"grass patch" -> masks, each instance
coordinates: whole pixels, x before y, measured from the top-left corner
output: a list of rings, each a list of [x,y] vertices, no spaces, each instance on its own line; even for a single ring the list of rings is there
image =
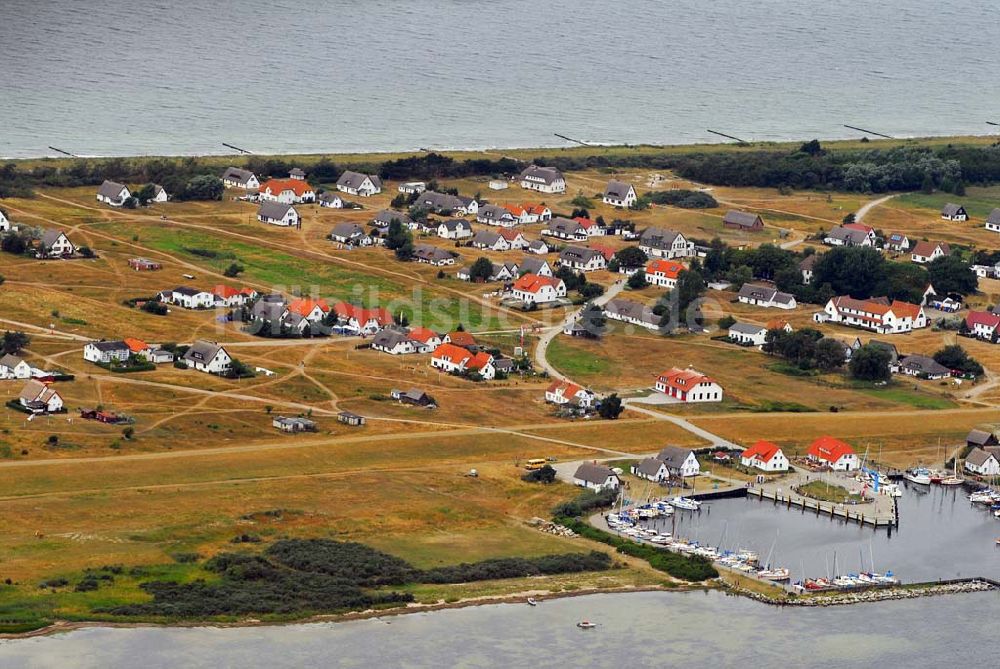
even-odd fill
[[[802,369],[797,366],[787,362],[775,362],[765,366],[768,370],[788,376],[799,377],[812,377],[819,376],[821,372],[815,369]]]
[[[938,410],[953,408],[957,406],[955,402],[946,398],[928,393],[893,385],[879,388],[858,388],[859,392],[869,396],[910,406],[917,409]]]
[[[845,503],[851,504],[862,503],[866,501],[864,498],[857,494],[852,493],[842,486],[836,485],[831,485],[823,481],[817,480],[802,485],[796,488],[796,492],[806,497],[821,501],[840,504]]]
[[[611,362],[606,358],[596,356],[589,351],[572,348],[563,343],[558,336],[549,345],[547,352],[547,358],[552,365],[562,372],[571,377],[576,377],[582,375],[598,375],[610,370]]]

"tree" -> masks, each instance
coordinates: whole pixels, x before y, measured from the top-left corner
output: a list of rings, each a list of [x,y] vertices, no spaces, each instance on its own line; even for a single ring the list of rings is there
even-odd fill
[[[397,247],[394,252],[397,259],[403,261],[408,261],[412,259],[414,254],[414,247],[412,241],[406,240],[403,244]]]
[[[930,283],[939,294],[957,293],[964,296],[975,292],[978,288],[978,277],[971,269],[970,265],[956,256],[944,256],[936,259],[928,265],[928,272]]]
[[[134,196],[140,205],[145,206],[155,197],[155,186],[152,184],[146,184],[134,194]]]
[[[617,260],[620,266],[629,269],[643,267],[648,260],[648,255],[637,246],[629,246],[617,251],[614,256],[614,260]]]
[[[853,246],[855,247],[837,247],[822,255],[814,266],[813,285],[829,284],[836,295],[848,295],[860,299],[871,297],[879,283],[887,277],[886,261],[878,251],[870,247]]]
[[[834,339],[825,338],[816,343],[814,354],[815,364],[820,370],[828,372],[841,368],[845,360],[845,353],[843,345]]]
[[[412,244],[412,236],[410,232],[402,223],[399,219],[393,218],[390,222],[386,232],[385,245],[389,250],[396,250],[408,243]]]
[[[853,212],[845,215],[842,220],[842,224],[852,224],[856,222],[856,216]]]
[[[676,286],[672,291],[677,297],[678,314],[682,314],[687,311],[688,307],[702,295],[705,289],[705,283],[701,273],[692,267],[691,269],[683,270],[679,273]]]
[[[2,350],[3,354],[16,354],[21,350],[28,347],[30,343],[30,337],[24,333],[19,331],[5,331],[2,340]]]
[[[616,393],[603,399],[600,404],[598,412],[602,419],[611,420],[617,419],[624,410],[621,400]]]
[[[639,290],[648,286],[645,273],[641,268],[628,277],[627,284],[628,288],[635,290]]]
[[[590,300],[599,297],[604,294],[605,290],[603,286],[596,283],[588,282],[579,286],[578,293],[585,299]]]
[[[134,436],[135,432],[134,428],[132,426],[128,426],[122,430],[123,437],[127,440],[132,440]]]
[[[234,262],[228,266],[224,272],[224,277],[234,278],[244,271],[244,266],[238,263]]]
[[[4,236],[0,242],[0,250],[9,253],[17,255],[23,255],[30,246],[31,242],[30,238],[21,233],[12,233]]]
[[[184,201],[182,200],[216,201],[221,200],[224,192],[224,185],[218,177],[210,175],[200,175],[192,178],[184,184],[180,191],[174,193],[174,199]]]
[[[853,378],[864,381],[889,381],[891,374],[889,366],[891,361],[891,353],[887,348],[866,344],[854,352],[849,363],[849,371]]]
[[[602,308],[594,303],[590,302],[580,311],[579,323],[587,332],[594,336],[598,337],[602,336],[606,331],[606,317]]]
[[[83,258],[94,258],[95,254],[93,250],[88,246],[78,246],[77,249],[77,253]]]
[[[522,476],[522,480],[529,482],[547,484],[553,483],[556,479],[557,471],[550,465],[546,464],[539,469],[531,471]]]
[[[737,322],[735,318],[731,315],[727,315],[720,318],[717,323],[719,328],[723,330],[727,330],[733,326]]]
[[[493,275],[493,263],[487,257],[479,257],[472,265],[469,271],[470,281],[478,283],[488,281]]]
[[[818,139],[814,139],[801,144],[799,151],[812,156],[822,155],[824,152]]]
[[[952,370],[957,370],[969,375],[976,376],[981,376],[984,372],[983,366],[973,358],[969,356],[962,346],[956,344],[946,346],[935,353],[933,357],[936,362]]]

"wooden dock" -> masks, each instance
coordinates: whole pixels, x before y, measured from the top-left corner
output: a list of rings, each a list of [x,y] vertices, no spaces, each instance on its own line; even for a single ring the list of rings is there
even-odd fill
[[[870,525],[875,528],[892,528],[898,526],[898,510],[895,498],[886,496],[876,497],[873,509],[855,510],[851,505],[835,504],[828,502],[823,502],[792,493],[791,494],[768,490],[762,486],[747,489],[747,495],[762,500],[770,500],[776,505],[784,505],[789,508],[797,507],[807,511],[814,511],[817,515]]]

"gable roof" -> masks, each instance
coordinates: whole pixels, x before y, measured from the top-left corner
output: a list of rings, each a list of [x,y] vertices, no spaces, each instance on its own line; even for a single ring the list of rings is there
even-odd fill
[[[561,251],[558,259],[562,262],[567,262],[587,264],[597,257],[605,257],[599,250],[589,248],[568,246]]]
[[[970,311],[967,315],[965,321],[968,328],[972,329],[977,325],[982,325],[988,328],[993,329],[1000,327],[1000,314],[983,311]]]
[[[63,231],[51,229],[46,229],[41,236],[40,240],[43,247],[50,247],[56,243],[64,235]]]
[[[378,212],[373,219],[375,222],[383,224],[387,226],[394,220],[398,220],[402,224],[408,226],[413,223],[413,219],[406,213],[389,209],[385,209]]]
[[[670,446],[668,445],[659,451],[657,458],[665,463],[670,468],[675,469],[679,469],[693,452],[691,449],[687,449],[676,446]]]
[[[337,182],[337,186],[353,189],[357,189],[361,187],[365,179],[369,179],[376,188],[381,188],[381,179],[376,175],[367,175],[353,171],[347,170],[340,177]]]
[[[546,185],[550,185],[559,180],[564,180],[562,173],[556,167],[545,167],[534,165],[529,165],[520,174],[521,179],[531,178],[533,180],[542,180]]]
[[[994,208],[989,215],[987,219],[987,222],[994,225],[1000,225],[1000,208]]]
[[[934,253],[935,249],[940,248],[944,255],[950,255],[950,246],[945,242],[920,241],[910,250],[911,254],[914,255],[928,257]]]
[[[298,298],[289,303],[287,307],[288,312],[298,315],[302,317],[306,317],[318,307],[324,314],[329,312],[330,308],[324,299]]]
[[[517,279],[513,285],[513,290],[535,294],[547,286],[552,288],[557,291],[562,280],[557,278],[542,276],[530,273],[526,273]]]
[[[953,216],[965,210],[961,205],[953,203],[947,203],[943,206],[941,211],[942,215]]]
[[[472,334],[462,331],[452,331],[447,336],[451,343],[464,347],[476,346],[477,344]]]
[[[759,215],[737,210],[728,210],[723,218],[723,224],[729,224],[736,225],[740,227],[755,227],[759,220],[761,225],[763,223],[762,219]]]
[[[667,249],[671,248],[675,240],[679,237],[684,238],[681,233],[670,229],[658,227],[652,227],[644,230],[640,236],[640,245],[658,249]]]
[[[442,359],[446,358],[453,364],[465,365],[474,358],[473,354],[467,349],[453,343],[443,343],[435,348],[432,357],[436,359]]]
[[[836,463],[842,456],[854,454],[853,448],[846,443],[830,436],[821,436],[812,443],[807,451],[807,455],[832,463]]]
[[[206,340],[197,340],[188,348],[183,357],[185,359],[204,362],[210,362],[223,350],[222,346],[214,342],[210,342]]]
[[[655,476],[659,474],[660,470],[665,464],[662,460],[654,457],[642,459],[636,467],[636,473],[649,477]]]
[[[806,257],[801,260],[798,264],[798,269],[805,271],[811,271],[814,267],[819,257],[819,254],[813,253]]]
[[[122,341],[132,353],[138,353],[149,349],[148,343],[135,338],[127,337]]]
[[[645,270],[646,274],[662,275],[671,279],[677,279],[681,271],[687,269],[684,265],[676,261],[663,259],[652,259],[646,266]]]
[[[239,183],[246,183],[251,178],[255,177],[254,173],[248,170],[231,166],[224,171],[221,177],[222,180],[226,180],[235,181]]]
[[[997,437],[990,431],[976,429],[972,429],[968,434],[966,438],[967,443],[972,443],[982,445],[994,445],[998,443]]]
[[[766,331],[767,328],[758,325],[747,323],[738,322],[733,324],[728,330],[733,331],[743,334],[752,335],[758,334],[762,331]]]
[[[609,466],[589,462],[581,463],[574,474],[574,478],[588,483],[597,484],[604,484],[611,477],[617,478],[617,476]]]
[[[615,298],[604,304],[604,312],[619,315],[629,319],[637,320],[654,325],[658,325],[660,321],[660,317],[653,312],[652,308],[647,305],[634,301],[621,298]]]
[[[993,454],[980,448],[977,447],[972,449],[966,457],[966,462],[971,464],[977,467],[981,467],[992,458],[996,459]]]
[[[899,360],[900,367],[913,371],[930,375],[951,375],[950,369],[940,364],[930,357],[921,355],[909,355]]]
[[[353,237],[362,237],[366,235],[364,228],[357,223],[347,222],[343,222],[335,225],[331,232],[331,237],[340,237],[349,239]]]
[[[776,455],[781,452],[781,448],[774,443],[764,440],[760,440],[742,452],[741,457],[749,459],[755,458],[763,462],[768,462]]]
[[[0,358],[0,367],[4,367],[12,369],[24,362],[23,359],[13,354],[9,353],[4,355]]]
[[[258,216],[271,219],[283,219],[290,210],[295,210],[292,205],[274,201],[265,201],[260,203],[258,211]]]
[[[118,197],[123,189],[127,190],[127,186],[123,184],[109,180],[105,180],[98,189],[98,194],[104,197],[113,199]]]
[[[260,185],[260,191],[264,192],[270,189],[271,193],[277,194],[290,189],[296,196],[301,198],[308,192],[312,192],[313,188],[305,180],[289,178],[281,179],[272,178]]]
[[[91,342],[88,344],[102,352],[106,352],[127,351],[131,349],[123,340],[105,340],[103,341],[97,341]]]
[[[414,249],[414,256],[418,258],[431,261],[451,259],[455,257],[453,253],[430,244],[417,244]]]
[[[605,197],[611,197],[619,199],[624,199],[628,194],[630,190],[634,190],[631,184],[616,180],[610,180],[607,185],[604,193]]]

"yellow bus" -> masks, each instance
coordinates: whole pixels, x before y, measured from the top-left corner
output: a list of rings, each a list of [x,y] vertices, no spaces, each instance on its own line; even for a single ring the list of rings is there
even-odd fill
[[[547,462],[547,460],[543,458],[528,459],[524,467],[528,470],[537,470],[542,468]]]

